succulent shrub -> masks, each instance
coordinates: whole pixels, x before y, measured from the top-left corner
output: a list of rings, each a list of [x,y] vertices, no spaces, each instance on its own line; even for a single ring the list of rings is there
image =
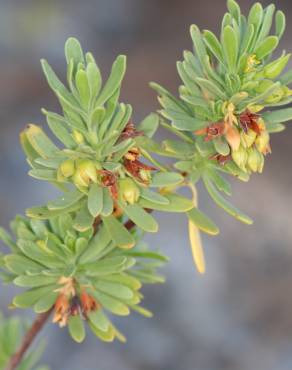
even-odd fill
[[[149,248],[143,240],[144,232],[157,232],[159,226],[151,211],[182,213],[186,215],[194,262],[199,272],[205,272],[205,259],[201,243],[200,230],[214,236],[220,232],[215,223],[198,208],[197,184],[201,179],[214,202],[235,218],[247,224],[252,224],[251,218],[232,205],[222,194],[231,195],[231,187],[224,175],[231,175],[247,182],[252,173],[263,171],[265,158],[271,151],[270,134],[284,130],[284,123],[292,119],[292,108],[278,108],[292,102],[292,92],[288,86],[292,81],[292,71],[284,72],[290,57],[285,51],[277,58],[272,57],[285,30],[285,15],[271,4],[264,9],[260,3],[256,3],[245,18],[235,0],[227,0],[228,12],[224,15],[219,38],[209,30],[201,31],[195,24],[190,28],[194,51],[186,51],[177,66],[182,83],[177,97],[155,82],[150,84],[158,93],[162,109],[149,115],[138,125],[133,124],[131,105],[119,101],[122,81],[126,70],[126,57],[120,54],[114,62],[108,79],[103,84],[100,70],[92,54],[84,54],[80,44],[75,38],[69,38],[65,45],[67,68],[67,83],[63,84],[46,60],[41,61],[46,80],[60,102],[61,112],[57,113],[43,109],[52,138],[41,127],[30,123],[19,137],[33,178],[46,181],[57,187],[61,193],[59,197],[44,204],[26,210],[26,217],[18,216],[11,222],[11,234],[0,228],[0,238],[9,248],[0,257],[0,276],[5,283],[13,283],[22,290],[12,301],[12,308],[33,308],[43,324],[53,311],[53,322],[67,328],[72,338],[79,343],[85,339],[85,322],[97,337],[104,341],[125,340],[110,318],[114,315],[127,316],[131,310],[149,317],[152,313],[140,305],[143,298],[141,291],[143,284],[163,283],[164,279],[156,270],[168,260],[159,251]],[[31,368],[30,357],[24,358],[27,337],[33,338],[39,330],[32,326],[18,351],[10,358],[7,370]],[[156,142],[153,137],[159,125],[171,132],[175,138]],[[13,340],[0,356],[0,366],[6,364],[17,343],[17,338],[12,336]],[[192,195],[190,199],[181,194],[182,187],[187,187]],[[4,330],[11,330],[0,324],[0,337],[4,338]],[[165,157],[172,159],[165,164]],[[12,321],[12,327],[19,325]]]

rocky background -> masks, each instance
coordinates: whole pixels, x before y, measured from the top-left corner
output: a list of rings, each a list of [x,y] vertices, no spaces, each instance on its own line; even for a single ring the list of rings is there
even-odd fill
[[[154,245],[159,247],[172,258],[164,272],[167,277],[166,285],[145,288],[145,304],[156,313],[151,320],[134,315],[115,321],[128,336],[127,345],[101,343],[89,335],[84,345],[75,345],[64,332],[50,324],[45,330],[48,346],[43,360],[54,370],[244,370],[290,370],[292,366],[292,201],[291,190],[292,126],[283,133],[273,136],[272,144],[273,154],[267,159],[264,175],[254,177],[248,184],[233,182],[233,201],[255,219],[254,226],[245,226],[235,221],[213,205],[204,190],[200,189],[200,207],[212,215],[222,230],[218,238],[203,237],[207,260],[207,275],[200,277],[194,269],[188,244],[185,218],[172,215],[159,215],[161,228],[160,234],[147,239]],[[166,86],[174,92],[178,83],[175,61],[181,58],[182,50],[192,47],[187,27],[192,23],[217,32],[225,7],[225,0],[81,0],[0,0],[0,224],[7,226],[16,213],[23,213],[26,207],[41,203],[55,195],[53,188],[26,175],[28,168],[18,142],[18,133],[29,122],[45,124],[39,108],[58,109],[53,95],[48,88],[40,68],[39,59],[44,56],[63,77],[64,70],[63,44],[68,36],[77,36],[85,49],[93,51],[104,73],[108,73],[110,64],[118,53],[126,53],[128,57],[128,69],[123,90],[123,100],[134,105],[136,121],[158,107],[155,94],[147,85],[152,79]],[[280,46],[292,50],[292,0],[275,0],[276,5],[286,12],[289,27]],[[0,309],[10,314],[6,308],[12,296],[11,287],[1,287]],[[241,0],[241,6],[246,11],[253,4],[251,0]],[[30,318],[30,312],[18,312]]]

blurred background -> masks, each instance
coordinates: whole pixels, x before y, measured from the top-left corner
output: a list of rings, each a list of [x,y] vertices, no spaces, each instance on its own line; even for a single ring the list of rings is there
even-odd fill
[[[248,184],[233,182],[233,198],[235,203],[249,214],[255,221],[253,226],[242,225],[216,208],[209,199],[204,190],[200,188],[200,206],[220,225],[221,233],[217,238],[204,237],[208,273],[202,278],[194,269],[187,238],[187,225],[184,217],[159,214],[161,229],[159,234],[147,238],[154,247],[159,247],[172,259],[164,271],[167,278],[166,284],[144,289],[146,306],[155,312],[154,319],[145,319],[135,315],[115,321],[128,337],[127,345],[104,344],[89,335],[84,345],[75,345],[65,332],[50,324],[44,332],[49,343],[43,360],[54,370],[221,370],[290,370],[292,366],[292,201],[291,193],[292,173],[290,158],[292,158],[292,126],[283,133],[272,136],[273,154],[267,159],[264,174],[260,176],[255,175]],[[16,213],[23,213],[26,207],[43,203],[55,195],[54,188],[27,176],[28,167],[18,141],[18,133],[30,122],[45,125],[39,108],[58,109],[55,98],[49,89],[42,74],[39,61],[42,56],[48,59],[60,76],[64,77],[65,67],[63,45],[68,36],[77,36],[85,49],[93,51],[104,75],[108,73],[111,63],[118,53],[128,54],[128,70],[123,87],[122,98],[133,105],[136,123],[149,112],[157,110],[158,106],[155,94],[147,85],[153,79],[175,92],[179,82],[174,61],[181,59],[182,50],[192,48],[188,30],[190,24],[195,23],[199,26],[217,32],[225,9],[225,0],[81,0],[0,0],[0,224],[6,226]],[[282,48],[292,49],[292,0],[275,0],[275,4],[287,14],[288,28],[281,44]],[[1,287],[0,309],[11,315],[6,308],[12,296],[11,287]],[[253,2],[249,0],[242,0],[240,6],[246,13]],[[30,312],[18,312],[30,318]]]

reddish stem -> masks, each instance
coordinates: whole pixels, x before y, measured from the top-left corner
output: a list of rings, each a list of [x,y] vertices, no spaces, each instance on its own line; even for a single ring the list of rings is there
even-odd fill
[[[53,306],[50,310],[45,313],[39,314],[28,331],[25,335],[19,348],[15,354],[13,354],[5,370],[14,370],[18,367],[22,360],[29,347],[30,347],[38,333],[39,333],[47,321],[53,309]]]

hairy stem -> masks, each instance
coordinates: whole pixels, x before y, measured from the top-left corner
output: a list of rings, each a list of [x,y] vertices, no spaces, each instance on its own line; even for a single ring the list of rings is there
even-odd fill
[[[18,367],[27,351],[33,342],[38,333],[39,333],[47,321],[53,309],[53,306],[50,310],[45,313],[39,314],[36,318],[32,325],[25,335],[19,348],[11,357],[7,366],[5,370],[14,370]]]

